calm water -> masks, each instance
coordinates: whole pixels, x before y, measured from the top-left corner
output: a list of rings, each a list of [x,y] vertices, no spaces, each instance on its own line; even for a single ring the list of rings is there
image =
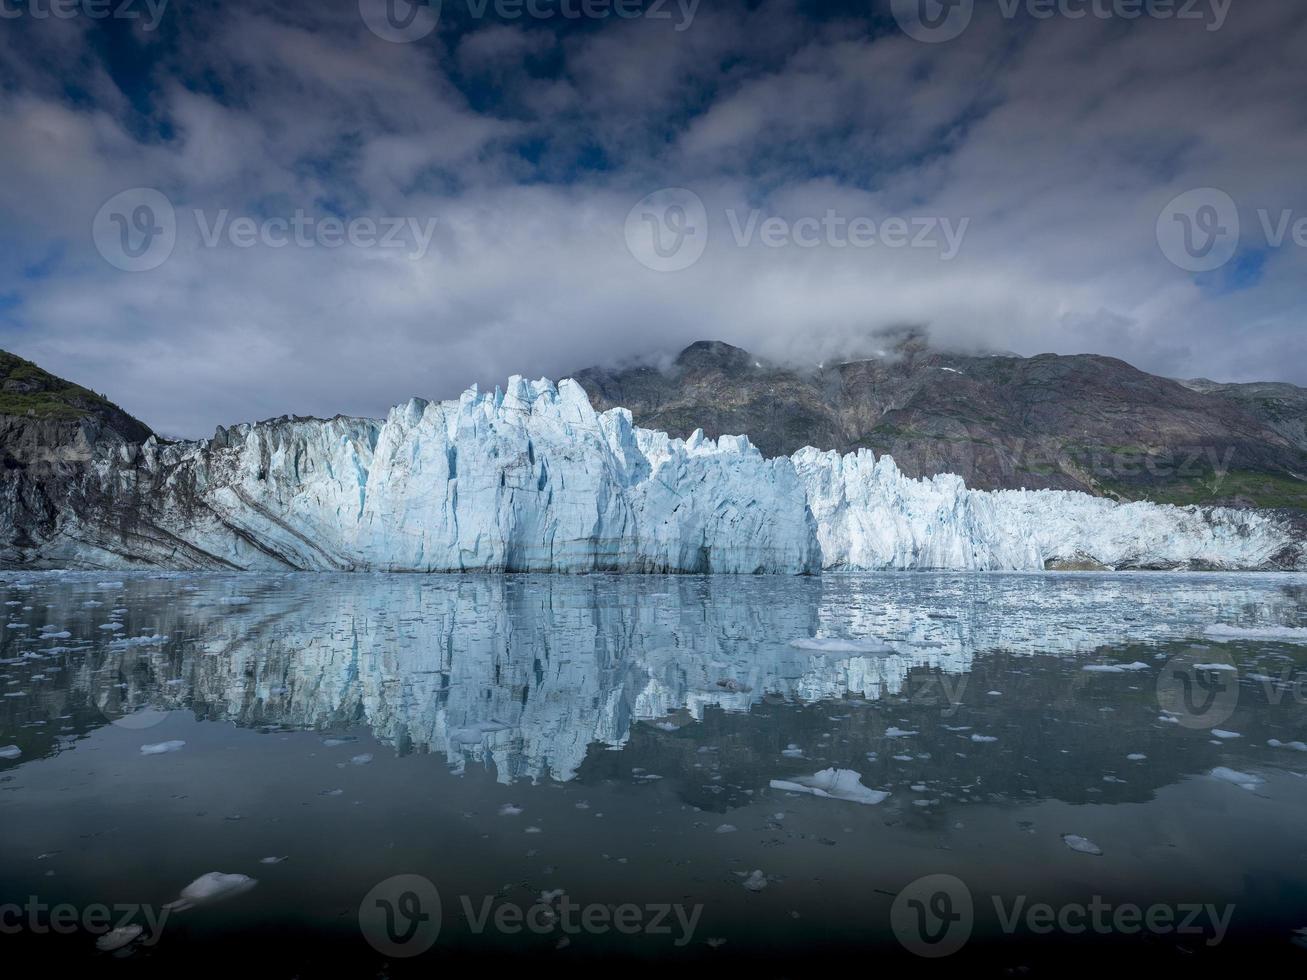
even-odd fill
[[[1052,975],[1089,959],[1228,973],[1251,954],[1306,963],[1307,818],[1307,578],[1290,576],[1143,575],[829,576],[825,578],[9,575],[2,585],[7,622],[0,638],[0,896],[3,948],[126,974],[231,971],[253,976],[416,975],[436,969],[540,965],[579,971],[751,968],[764,975],[796,975],[854,955],[868,968]],[[254,879],[228,894],[169,909],[190,883],[212,871]],[[142,934],[114,953],[96,949],[107,925],[139,924]]]

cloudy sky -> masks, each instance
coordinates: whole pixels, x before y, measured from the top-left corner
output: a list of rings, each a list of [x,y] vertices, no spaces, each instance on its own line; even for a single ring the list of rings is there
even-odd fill
[[[182,0],[2,0],[0,21],[0,345],[103,392],[167,435],[207,435],[216,424],[286,414],[377,414],[411,394],[442,398],[519,373],[557,377],[589,364],[665,355],[698,338],[726,339],[776,359],[803,362],[861,349],[884,327],[925,325],[940,344],[1013,350],[1108,353],[1167,376],[1307,381],[1307,110],[1307,13],[1300,4],[1246,0],[1005,0],[813,2],[790,0],[452,0],[415,10],[404,0],[319,0],[295,3]]]

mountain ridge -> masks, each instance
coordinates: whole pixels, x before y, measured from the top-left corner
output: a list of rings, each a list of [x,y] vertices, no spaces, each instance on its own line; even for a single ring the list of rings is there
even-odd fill
[[[919,478],[953,472],[977,489],[1066,489],[1119,499],[1169,503],[1307,509],[1307,390],[1279,384],[1224,385],[1208,382],[1181,382],[1142,372],[1120,359],[1097,355],[960,354],[931,349],[920,337],[910,336],[881,355],[798,369],[770,362],[718,340],[692,343],[666,369],[648,365],[584,369],[572,375],[586,390],[598,411],[621,405],[632,412],[636,424],[683,436],[701,427],[709,437],[743,431],[767,455],[787,455],[806,445],[845,452],[864,448],[892,457],[907,475]]]

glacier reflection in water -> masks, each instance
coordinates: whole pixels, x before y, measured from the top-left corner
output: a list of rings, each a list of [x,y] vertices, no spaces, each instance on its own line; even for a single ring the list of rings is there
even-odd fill
[[[473,761],[492,763],[499,779],[573,779],[592,745],[622,747],[639,720],[671,727],[701,718],[709,706],[745,712],[769,695],[807,703],[856,696],[869,700],[902,693],[915,678],[966,677],[977,657],[992,653],[1086,658],[1107,647],[1198,640],[1213,623],[1250,627],[1303,625],[1307,583],[1301,576],[1127,575],[855,575],[805,579],[634,576],[130,575],[107,579],[103,573],[14,577],[4,584],[9,618],[3,637],[5,727],[41,738],[42,718],[66,718],[79,703],[118,724],[145,725],[161,711],[184,708],[241,725],[338,730],[361,724],[398,750],[443,753],[456,768]]]

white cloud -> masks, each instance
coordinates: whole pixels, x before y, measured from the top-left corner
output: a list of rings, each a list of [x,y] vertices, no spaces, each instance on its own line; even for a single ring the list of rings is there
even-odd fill
[[[699,338],[722,338],[776,358],[818,359],[888,325],[927,324],[942,341],[1020,351],[1107,352],[1164,374],[1307,381],[1302,248],[1272,249],[1253,288],[1221,289],[1228,271],[1201,283],[1167,263],[1154,241],[1156,215],[1176,192],[1209,184],[1227,189],[1244,210],[1245,244],[1256,244],[1257,208],[1307,210],[1307,129],[1302,122],[1304,18],[1288,5],[1241,6],[1218,33],[1173,23],[1052,22],[1018,26],[984,15],[951,45],[924,45],[850,21],[804,22],[787,3],[751,17],[739,7],[702,8],[689,31],[637,20],[562,35],[491,24],[461,38],[440,31],[419,45],[386,44],[334,8],[257,15],[235,6],[185,19],[174,50],[155,51],[147,106],[115,87],[82,28],[3,43],[0,165],[0,246],[10,261],[0,291],[21,299],[1,315],[0,344],[109,395],[165,433],[205,434],[218,424],[285,413],[378,413],[410,394],[450,397],[472,380],[491,385],[513,372],[556,375],[591,363],[665,351]],[[202,248],[190,210],[265,218],[292,214],[436,218],[432,249],[419,260],[385,248]],[[921,249],[735,246],[726,214],[915,216],[970,221],[956,260]],[[178,243],[169,261],[149,273],[118,273],[93,251],[89,222],[105,199],[128,186],[158,186],[178,207]],[[627,211],[648,192],[669,185],[693,188],[709,207],[710,243],[700,262],[681,273],[655,274],[633,259],[622,238]],[[522,57],[541,52],[559,60],[557,74],[533,78]],[[90,97],[70,102],[57,80],[77,70]],[[481,79],[476,100],[459,89],[460,72]],[[62,248],[48,275],[21,272]]]

